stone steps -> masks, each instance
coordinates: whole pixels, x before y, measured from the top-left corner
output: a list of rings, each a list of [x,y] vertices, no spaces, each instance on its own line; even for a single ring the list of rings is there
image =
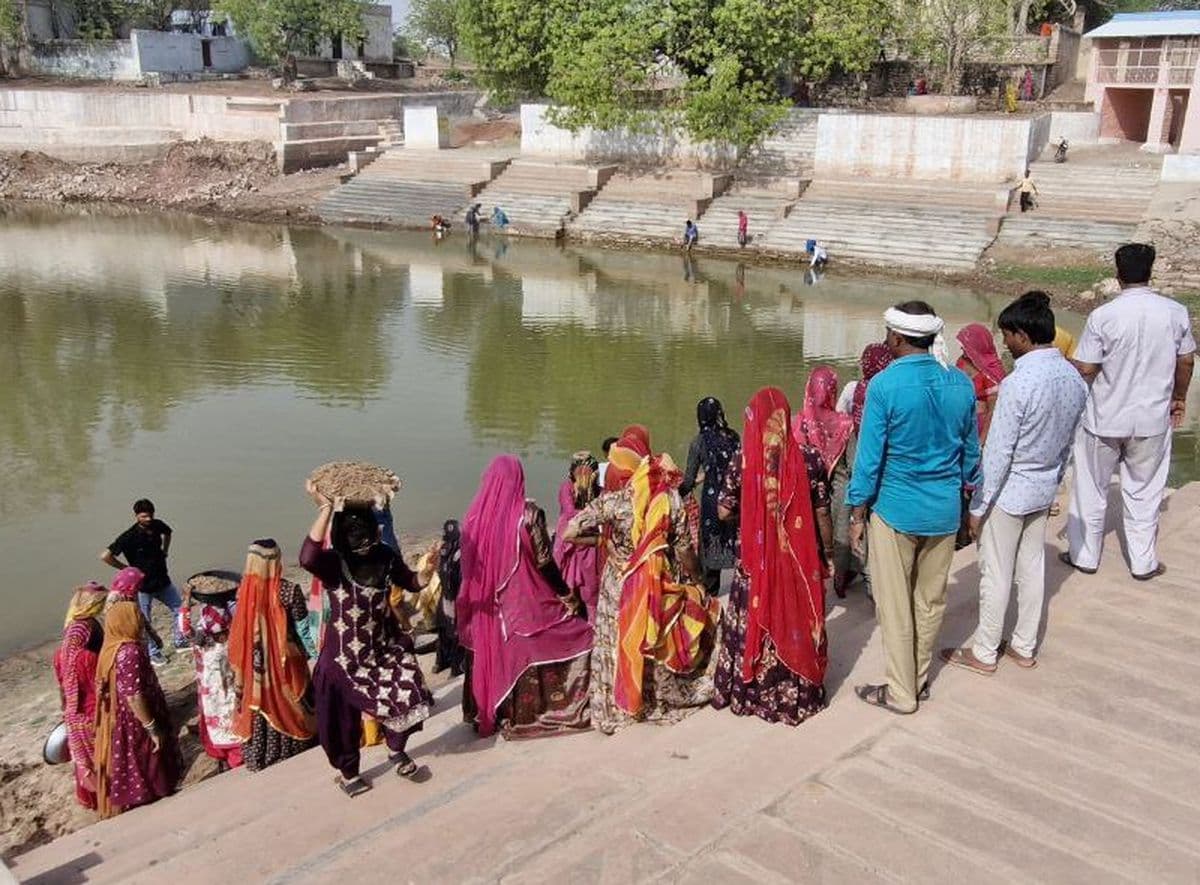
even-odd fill
[[[629,237],[645,240],[677,243],[682,242],[684,223],[689,216],[687,207],[668,203],[635,202],[607,197],[602,190],[602,195],[594,200],[583,212],[567,222],[567,230],[570,234],[586,239],[603,239],[609,237]],[[700,224],[700,243],[704,242],[704,227]]]
[[[973,211],[983,211],[998,215],[1003,212],[1007,201],[1008,187],[999,183],[992,185],[980,185],[913,180],[870,179],[865,177],[856,179],[814,179],[805,191],[805,199],[819,199],[831,202],[857,202],[894,204],[918,209],[928,206],[967,208]]]
[[[486,212],[498,205],[505,211],[511,222],[510,233],[528,233],[540,236],[561,232],[565,220],[572,213],[572,200],[579,193],[594,189],[598,171],[588,166],[545,163],[515,160],[477,195],[477,200],[483,203]]]
[[[773,179],[812,179],[819,113],[794,109],[783,122],[758,145],[751,148],[737,166],[735,174],[739,181],[765,181]]]
[[[745,211],[748,217],[749,244],[753,245],[764,238],[770,230],[782,220],[790,210],[795,201],[779,194],[768,191],[737,190],[714,199],[700,219],[702,245],[724,248],[738,248],[737,238],[738,210]]]
[[[1005,246],[1044,245],[1091,248],[1110,253],[1120,245],[1133,239],[1137,226],[1136,222],[1120,222],[1046,216],[1037,210],[1031,213],[1010,214],[1006,217],[1001,227],[997,242]]]

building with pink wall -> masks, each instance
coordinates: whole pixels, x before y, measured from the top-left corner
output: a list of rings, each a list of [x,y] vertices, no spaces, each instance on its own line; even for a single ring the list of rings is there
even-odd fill
[[[1101,141],[1132,141],[1142,143],[1144,150],[1160,153],[1200,153],[1200,11],[1117,14],[1105,24],[1085,34],[1083,39],[1093,41],[1085,95],[1099,112]]]

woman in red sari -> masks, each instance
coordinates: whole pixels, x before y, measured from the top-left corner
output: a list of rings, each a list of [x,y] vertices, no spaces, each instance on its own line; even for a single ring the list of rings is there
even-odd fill
[[[756,715],[767,721],[796,725],[825,707],[824,679],[827,660],[825,626],[824,571],[813,526],[821,524],[820,511],[828,509],[828,486],[812,483],[805,457],[790,433],[790,408],[784,394],[774,387],[758,391],[746,410],[742,459],[726,473],[726,491],[720,504],[724,518],[739,517],[741,547],[738,567],[722,622],[722,646],[718,657],[713,705],[741,715]]]
[[[94,581],[75,589],[66,615],[62,643],[54,657],[54,667],[59,686],[70,754],[75,776],[77,801],[85,808],[94,810],[96,806],[94,756],[97,663],[104,636],[99,618],[105,608],[108,590]]]
[[[592,627],[566,604],[567,590],[555,566],[543,510],[525,496],[525,479],[521,463],[515,455],[497,455],[482,476],[478,492],[461,524],[461,586],[455,605],[460,642],[468,651],[464,689],[464,714],[484,737],[499,729],[506,738],[550,735],[591,728],[588,709],[589,661],[593,636]]]

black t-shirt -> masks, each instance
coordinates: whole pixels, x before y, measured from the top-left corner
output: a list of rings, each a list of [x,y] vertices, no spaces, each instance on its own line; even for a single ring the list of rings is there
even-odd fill
[[[141,592],[156,593],[164,589],[171,583],[167,567],[166,556],[163,550],[163,537],[171,533],[170,527],[164,522],[158,519],[152,519],[145,528],[136,523],[115,539],[108,549],[115,556],[123,556],[128,564],[141,570],[146,575]]]

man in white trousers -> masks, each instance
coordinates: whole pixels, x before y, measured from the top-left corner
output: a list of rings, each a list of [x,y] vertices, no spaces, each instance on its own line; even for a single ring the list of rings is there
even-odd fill
[[[1077,370],[1054,345],[1056,322],[1045,292],[1028,292],[1001,312],[997,321],[1006,346],[1015,360],[1013,371],[1001,383],[982,460],[983,481],[974,491],[970,512],[971,533],[979,542],[980,583],[979,622],[970,646],[942,650],[944,661],[984,675],[995,673],[1006,613],[1014,580],[1018,589],[1018,615],[1005,655],[1019,666],[1033,668],[1043,605],[1045,577],[1044,545],[1048,514],[1061,481],[1089,390]]]
[[[1073,358],[1078,369],[1092,384],[1074,450],[1075,480],[1067,527],[1069,550],[1060,556],[1065,563],[1089,575],[1098,569],[1102,549],[1109,484],[1119,466],[1129,567],[1134,578],[1146,581],[1166,572],[1156,555],[1157,526],[1170,463],[1172,428],[1182,425],[1196,348],[1187,311],[1179,302],[1159,295],[1149,285],[1156,253],[1152,245],[1134,243],[1121,246],[1114,257],[1122,293],[1090,314]]]

